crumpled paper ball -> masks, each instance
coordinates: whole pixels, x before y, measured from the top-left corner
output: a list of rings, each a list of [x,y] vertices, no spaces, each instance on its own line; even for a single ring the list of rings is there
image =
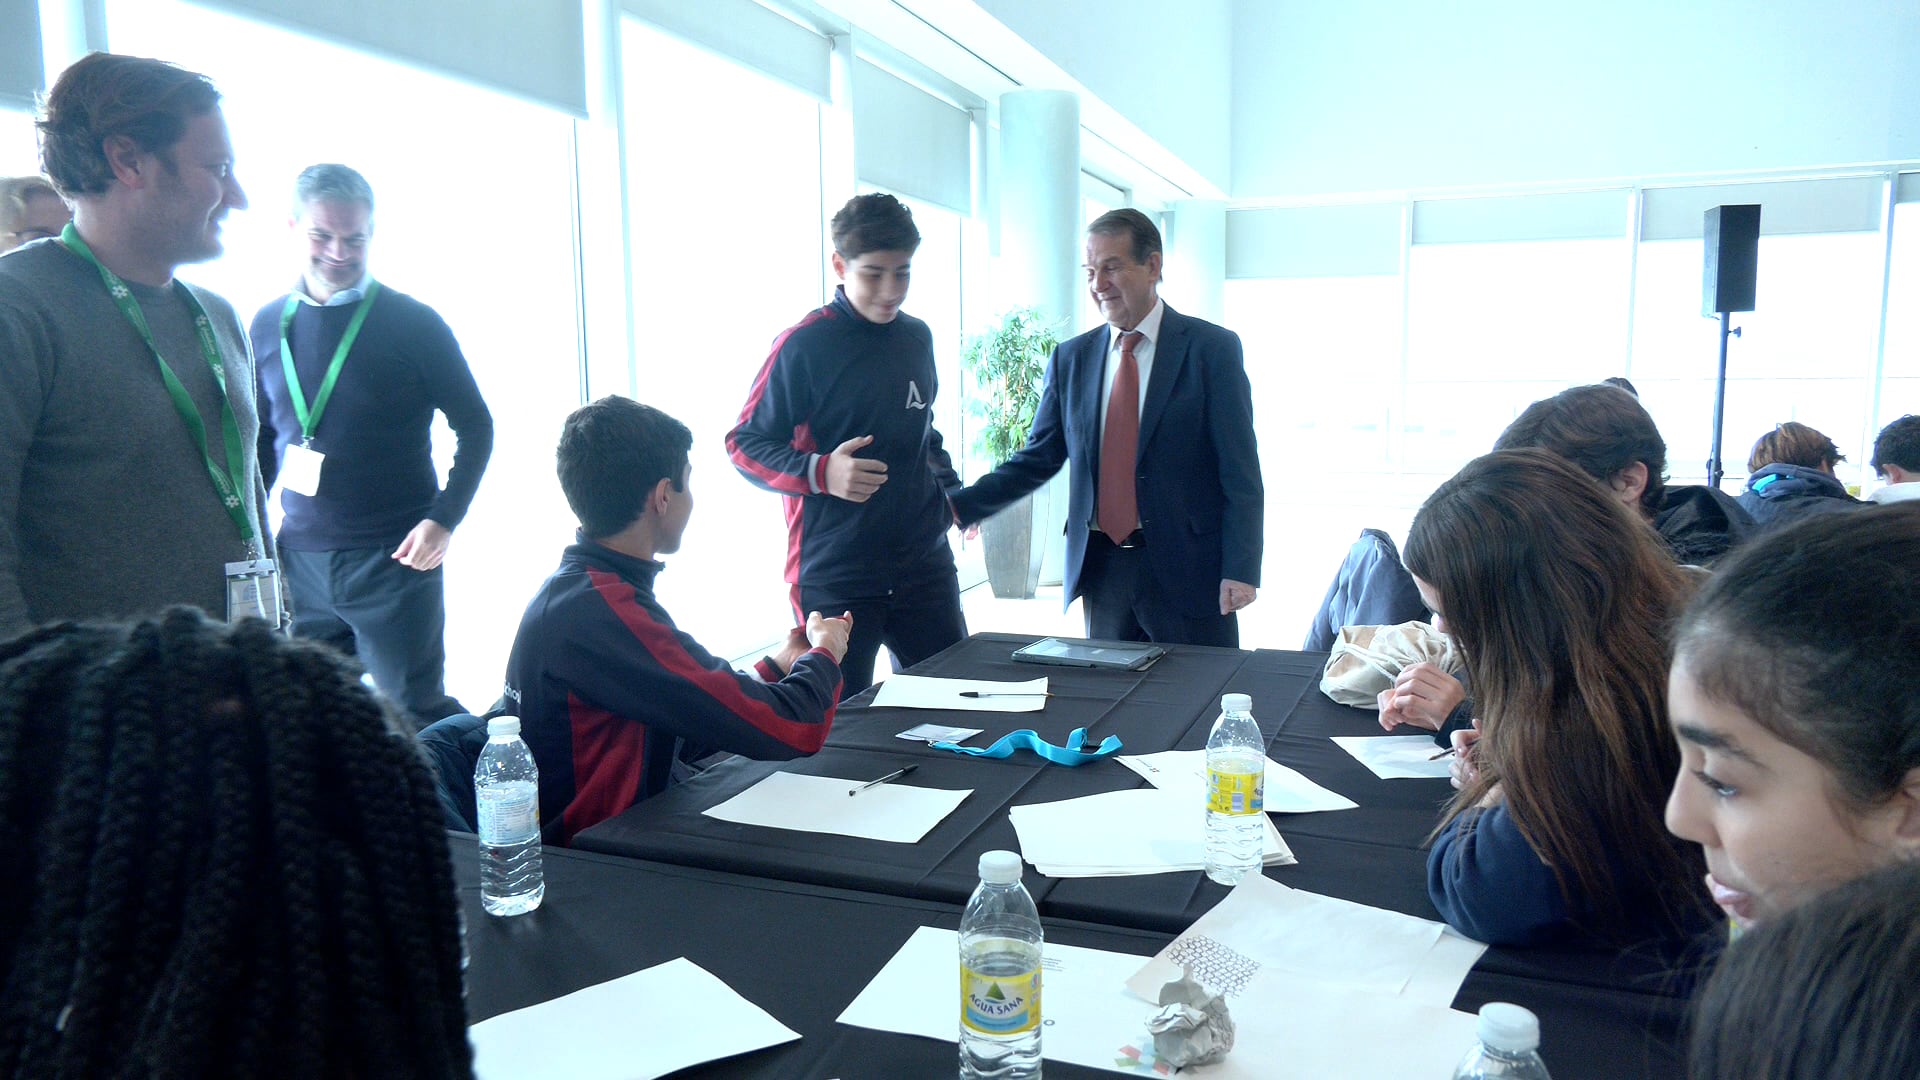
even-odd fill
[[[1154,1053],[1158,1059],[1175,1068],[1211,1064],[1224,1058],[1234,1045],[1235,1026],[1229,1014],[1224,994],[1210,994],[1186,972],[1182,977],[1163,985],[1159,995],[1161,1009],[1148,1020],[1148,1029],[1154,1038]]]

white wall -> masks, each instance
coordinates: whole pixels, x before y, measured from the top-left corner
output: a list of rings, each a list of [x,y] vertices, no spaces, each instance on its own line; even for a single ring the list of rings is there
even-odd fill
[[[1228,186],[1231,164],[1231,65],[1234,0],[1112,0],[1099,4],[1042,0],[976,0],[979,6],[1224,191]]]
[[[1341,0],[1337,3],[1233,0],[1231,192],[1235,199],[1772,169],[1920,158],[1920,3],[1910,0],[1619,0],[1576,5],[1565,0]]]

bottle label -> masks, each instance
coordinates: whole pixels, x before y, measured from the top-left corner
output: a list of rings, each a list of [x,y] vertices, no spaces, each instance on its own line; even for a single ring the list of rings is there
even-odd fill
[[[518,843],[539,835],[537,789],[528,784],[530,790],[526,793],[507,791],[495,793],[482,790],[477,800],[478,834],[483,842],[493,844]]]
[[[961,968],[961,1020],[965,1027],[979,1033],[1000,1036],[1023,1034],[1037,1029],[1041,1019],[1040,993],[1041,975],[1038,967],[1016,975],[988,975],[975,972],[963,964]]]
[[[1252,772],[1230,772],[1208,768],[1208,808],[1210,812],[1228,815],[1249,815],[1263,812],[1264,770]]]

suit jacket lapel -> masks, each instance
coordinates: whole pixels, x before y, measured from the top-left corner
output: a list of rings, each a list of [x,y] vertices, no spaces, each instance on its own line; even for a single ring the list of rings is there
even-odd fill
[[[1091,454],[1082,460],[1089,461],[1091,470],[1096,476],[1101,436],[1100,420],[1105,390],[1105,366],[1109,334],[1103,324],[1097,332],[1083,335],[1085,346],[1073,376],[1077,383],[1069,400],[1078,402],[1087,411],[1080,419],[1079,430],[1089,433],[1089,444],[1084,447],[1069,447],[1070,454]]]
[[[1181,368],[1185,361],[1188,344],[1183,318],[1168,306],[1163,313],[1160,338],[1155,344],[1139,433],[1139,451],[1144,452],[1167,405]]]

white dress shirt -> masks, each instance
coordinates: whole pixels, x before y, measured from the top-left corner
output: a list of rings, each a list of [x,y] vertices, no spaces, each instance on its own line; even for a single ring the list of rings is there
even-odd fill
[[[1165,309],[1164,302],[1156,298],[1156,304],[1134,329],[1145,335],[1135,346],[1134,355],[1138,369],[1138,405],[1143,415],[1147,387]],[[1109,324],[1109,340],[1100,405],[1100,434],[1103,442],[1108,411],[1111,401],[1113,387],[1122,356],[1120,341],[1121,335],[1127,332]]]

